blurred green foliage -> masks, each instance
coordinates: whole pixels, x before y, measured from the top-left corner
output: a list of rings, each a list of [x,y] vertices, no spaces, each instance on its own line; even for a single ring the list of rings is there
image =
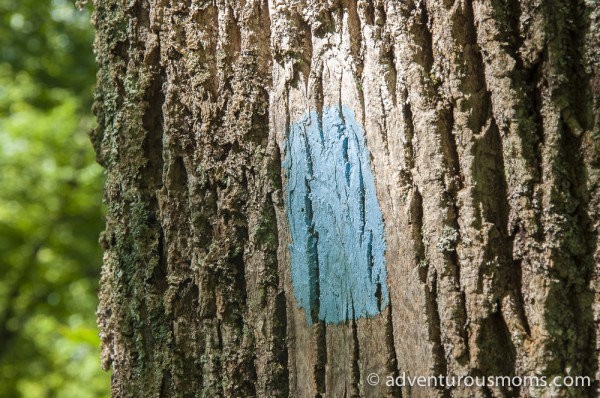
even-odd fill
[[[101,253],[97,240],[103,225],[103,209],[101,205],[103,173],[95,161],[87,133],[93,126],[94,120],[90,112],[95,75],[89,5],[78,11],[73,2],[63,0],[0,0],[0,398],[41,397],[80,398],[109,396],[109,374],[101,371],[95,314]]]

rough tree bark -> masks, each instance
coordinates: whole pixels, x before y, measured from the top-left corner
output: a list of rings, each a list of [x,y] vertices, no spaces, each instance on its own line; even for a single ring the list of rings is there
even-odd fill
[[[95,0],[96,49],[99,68],[95,109],[99,127],[91,134],[99,161],[107,170],[105,197],[108,208],[107,227],[101,239],[105,252],[98,316],[102,339],[104,368],[112,368],[114,397],[286,397],[402,396],[406,397],[595,396],[597,388],[396,388],[368,385],[366,375],[520,375],[595,375],[599,363],[600,287],[598,234],[600,226],[600,4],[595,0],[372,0]],[[329,134],[329,126],[368,149],[359,168],[361,189],[363,173],[372,170],[385,241],[384,285],[377,285],[376,313],[372,313],[371,297],[336,295],[335,286],[351,283],[343,279],[326,281],[323,272],[349,271],[350,263],[329,263],[317,256],[330,241],[317,231],[316,213],[306,217],[307,244],[314,248],[306,267],[293,270],[292,250],[300,244],[290,226],[296,192],[289,188],[297,167],[311,167],[312,147],[303,148],[307,164],[283,167],[291,152],[290,136],[309,137],[308,126],[321,126],[321,134]],[[315,174],[305,180],[308,207],[320,204],[311,184],[322,178]],[[306,302],[301,301],[303,286],[293,281],[309,272]],[[324,302],[327,288],[348,307]],[[322,315],[329,304],[342,319]],[[378,216],[362,207],[362,221]],[[357,240],[356,256],[364,254],[363,240]],[[328,114],[342,122],[323,121]],[[349,108],[356,123],[347,120]]]

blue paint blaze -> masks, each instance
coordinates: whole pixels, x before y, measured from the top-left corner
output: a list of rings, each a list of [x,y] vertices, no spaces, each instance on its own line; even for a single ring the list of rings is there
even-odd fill
[[[290,127],[286,143],[286,151],[283,163],[287,181],[287,213],[293,242],[290,247],[292,269],[291,273],[295,296],[299,307],[305,308],[308,324],[320,320],[330,323],[339,323],[347,320],[374,316],[387,306],[389,298],[386,282],[385,249],[383,218],[376,195],[374,179],[370,164],[370,155],[365,143],[364,132],[355,119],[353,111],[344,106],[324,108],[322,120],[312,111]]]

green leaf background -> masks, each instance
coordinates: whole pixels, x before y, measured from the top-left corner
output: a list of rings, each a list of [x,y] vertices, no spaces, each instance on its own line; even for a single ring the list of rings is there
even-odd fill
[[[64,398],[108,397],[110,374],[100,369],[98,332],[95,320],[98,284],[102,254],[98,244],[98,237],[103,225],[102,189],[104,172],[95,162],[88,134],[94,123],[91,108],[96,69],[92,49],[93,31],[90,21],[92,9],[88,4],[79,11],[74,2],[63,0],[0,0],[0,397],[57,397]]]

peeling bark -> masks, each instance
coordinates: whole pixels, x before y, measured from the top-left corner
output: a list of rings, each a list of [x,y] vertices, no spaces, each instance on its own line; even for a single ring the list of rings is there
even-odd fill
[[[112,368],[114,397],[342,397],[347,396],[388,397],[530,397],[595,396],[598,387],[503,388],[499,387],[394,388],[366,383],[368,374],[420,376],[436,375],[489,376],[574,375],[595,377],[600,359],[600,245],[600,4],[596,0],[507,2],[424,0],[196,0],[95,0],[96,51],[99,67],[95,109],[99,126],[91,134],[99,162],[108,170],[104,197],[108,206],[107,227],[101,238],[105,253],[98,313],[105,369]],[[384,227],[388,301],[379,288],[379,313],[332,323],[299,307],[294,291],[286,174],[283,166],[291,127],[312,112],[316,119],[344,106],[350,109],[364,133]],[[319,283],[315,282],[315,309],[320,309]]]

